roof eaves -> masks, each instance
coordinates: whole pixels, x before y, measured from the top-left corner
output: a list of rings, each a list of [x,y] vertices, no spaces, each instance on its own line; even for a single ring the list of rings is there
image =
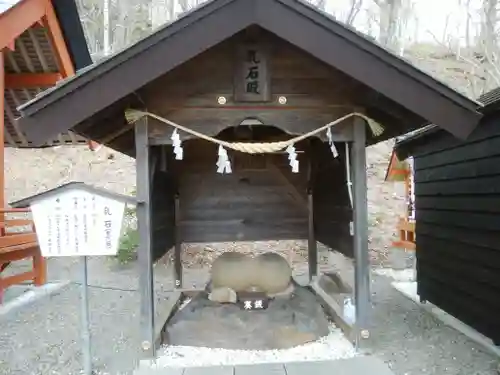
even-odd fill
[[[18,107],[18,111],[24,116],[30,116],[46,106],[84,85],[97,77],[102,75],[111,70],[116,66],[140,54],[145,50],[150,48],[159,42],[169,37],[195,22],[200,18],[235,0],[210,0],[189,11],[184,13],[176,20],[166,24],[151,34],[146,36],[130,46],[124,48],[104,58],[98,62],[87,66],[78,71],[76,75],[68,78],[58,83],[57,85],[42,92],[33,99]]]
[[[476,101],[482,105],[478,110],[484,114],[488,114],[500,110],[500,86],[480,96]],[[436,125],[431,124],[427,126],[408,133],[396,139],[395,146],[402,146],[414,141],[415,141],[444,130]]]

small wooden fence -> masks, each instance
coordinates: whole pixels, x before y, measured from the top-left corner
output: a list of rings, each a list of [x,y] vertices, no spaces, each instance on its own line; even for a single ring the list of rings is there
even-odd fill
[[[415,241],[416,237],[415,232],[415,221],[402,218],[400,218],[397,227],[398,235],[398,239],[392,243],[392,246],[398,248],[403,248],[409,250],[416,250],[416,245]]]
[[[0,209],[0,304],[2,301],[4,290],[10,286],[31,280],[36,285],[43,285],[46,281],[46,263],[40,251],[33,221],[28,217],[30,213],[29,209]],[[2,275],[11,262],[32,258],[33,268],[29,271],[5,277]],[[18,216],[24,216],[22,219]]]

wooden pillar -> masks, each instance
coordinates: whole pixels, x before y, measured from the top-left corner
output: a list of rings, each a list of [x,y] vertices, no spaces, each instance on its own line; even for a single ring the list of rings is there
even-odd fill
[[[174,261],[175,287],[178,288],[182,288],[183,286],[182,258],[182,246],[180,224],[181,226],[180,213],[180,197],[178,191],[175,196],[174,220],[175,230],[174,236],[175,236]]]
[[[5,129],[4,118],[5,108],[4,110],[5,97],[5,70],[3,57],[3,53],[0,49],[0,148],[0,166],[1,170],[0,179],[0,209],[5,208],[5,200],[4,196],[5,192],[4,171],[5,171],[4,152],[4,133]],[[3,286],[2,288],[0,284],[0,304],[2,303],[3,299]],[[4,235],[4,225],[0,225],[0,236]],[[4,223],[4,214],[0,212],[0,223]],[[2,268],[4,264],[0,263],[0,283],[1,285],[1,274]]]
[[[148,139],[148,120],[146,116],[136,122],[135,131],[136,157],[136,169],[137,223],[139,235],[138,261],[139,263],[139,291],[141,295],[140,309],[141,327],[141,346],[145,359],[151,359],[156,356],[155,322],[154,299],[153,270],[152,241],[151,220],[151,176],[150,149]]]
[[[311,281],[318,273],[318,261],[317,244],[315,235],[314,216],[314,198],[313,194],[314,174],[314,155],[313,143],[309,141],[308,148],[308,167],[307,171],[308,175],[307,199],[308,211],[308,266],[309,280]]]
[[[355,267],[355,293],[356,315],[356,343],[359,348],[361,339],[367,337],[370,312],[371,308],[370,297],[370,267],[368,247],[368,221],[367,198],[366,154],[366,122],[362,119],[356,119],[354,122],[354,139],[352,151],[352,169],[354,184],[353,194],[354,218],[354,245]]]
[[[4,56],[2,51],[0,51],[0,166],[1,170],[0,175],[0,207],[1,209],[5,208],[5,180],[4,176],[5,172],[5,148],[4,144],[5,140],[5,128],[4,119],[5,107],[4,109],[5,101],[5,75]],[[0,222],[3,222],[3,215],[1,213]]]
[[[316,238],[315,239],[314,222],[313,198],[312,188],[308,192],[308,207],[309,211],[308,224],[308,255],[309,277],[310,282],[318,273],[318,258]]]

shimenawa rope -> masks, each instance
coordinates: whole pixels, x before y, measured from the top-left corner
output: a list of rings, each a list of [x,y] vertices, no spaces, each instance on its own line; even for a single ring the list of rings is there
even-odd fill
[[[126,109],[125,114],[127,122],[131,124],[137,121],[143,117],[148,116],[194,136],[233,150],[251,154],[270,153],[280,151],[298,142],[313,136],[354,116],[359,117],[365,120],[374,136],[378,136],[382,134],[384,129],[379,123],[367,116],[358,112],[353,112],[346,115],[321,127],[307,133],[285,141],[265,143],[233,142],[228,142],[211,137],[178,124],[162,117],[149,112],[132,109]]]

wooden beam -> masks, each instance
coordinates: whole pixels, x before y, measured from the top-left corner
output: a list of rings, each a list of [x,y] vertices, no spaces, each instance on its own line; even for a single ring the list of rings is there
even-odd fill
[[[30,27],[42,18],[46,12],[48,0],[22,0],[0,15],[0,50],[3,50],[5,47],[12,48],[14,40]]]
[[[58,81],[62,79],[61,74],[57,73],[15,73],[11,74],[5,74],[5,88],[14,89],[31,88],[50,87],[55,85]]]
[[[75,75],[75,69],[72,61],[61,29],[53,6],[51,1],[47,2],[46,12],[42,19],[43,23],[47,29],[48,35],[55,52],[55,56],[57,61],[60,72],[64,78]]]

